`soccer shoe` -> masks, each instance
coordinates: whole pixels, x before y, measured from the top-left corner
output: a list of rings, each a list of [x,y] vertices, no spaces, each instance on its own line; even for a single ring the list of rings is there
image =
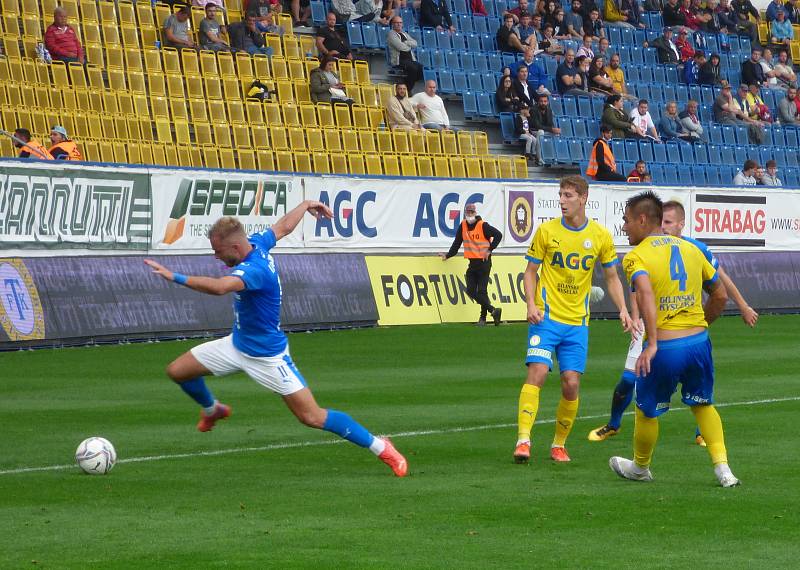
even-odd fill
[[[231,415],[231,408],[228,406],[217,402],[214,412],[207,416],[201,409],[201,418],[197,425],[197,429],[202,432],[206,432],[211,431],[218,420],[223,420],[227,418]]]
[[[612,470],[621,477],[627,479],[635,481],[652,482],[653,478],[649,468],[642,470],[636,466],[634,462],[630,460],[616,456],[610,458],[609,465]]]
[[[717,477],[718,481],[723,488],[728,488],[740,485],[740,481],[731,471],[727,464],[715,465],[715,474]]]
[[[484,316],[483,318],[480,318],[475,324],[475,326],[481,327],[485,327],[487,323],[487,322]]]
[[[385,445],[384,451],[378,456],[380,460],[389,466],[397,477],[406,477],[408,470],[408,465],[405,458],[393,445],[389,438],[383,438]]]
[[[522,442],[517,445],[514,452],[513,456],[516,463],[521,464],[528,463],[530,456],[530,442]]]
[[[695,443],[699,446],[703,447],[707,447],[707,445],[702,435],[697,435],[695,438]]]
[[[557,446],[555,447],[551,447],[550,456],[553,461],[560,462],[570,462],[571,460],[564,447],[562,446]]]
[[[591,431],[588,436],[588,440],[596,442],[603,441],[610,437],[616,436],[619,432],[619,428],[612,428],[607,424]]]
[[[492,316],[494,323],[495,326],[499,326],[501,321],[502,312],[502,308],[498,307],[492,312]]]

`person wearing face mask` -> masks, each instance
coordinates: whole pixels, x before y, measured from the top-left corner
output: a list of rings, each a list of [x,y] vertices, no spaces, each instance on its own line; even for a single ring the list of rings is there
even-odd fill
[[[486,326],[486,318],[489,314],[493,319],[495,326],[500,326],[502,309],[491,305],[487,292],[487,288],[490,277],[492,264],[491,253],[500,243],[503,236],[501,232],[483,220],[477,213],[476,203],[468,203],[465,207],[463,220],[448,252],[439,254],[443,261],[456,255],[462,243],[464,247],[464,257],[469,260],[469,265],[465,275],[466,285],[466,291],[469,297],[481,306],[480,318],[476,324],[480,326]]]

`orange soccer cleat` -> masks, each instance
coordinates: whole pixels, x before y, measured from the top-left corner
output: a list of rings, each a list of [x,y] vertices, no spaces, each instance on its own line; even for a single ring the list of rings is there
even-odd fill
[[[522,442],[516,445],[513,457],[515,462],[519,464],[528,463],[530,456],[530,442]]]
[[[384,451],[378,456],[380,460],[389,466],[397,477],[406,477],[408,470],[408,464],[405,458],[393,445],[389,438],[383,438],[385,445]]]
[[[201,418],[197,425],[197,429],[202,432],[206,432],[211,431],[218,420],[223,420],[227,418],[231,415],[231,408],[228,406],[220,403],[216,403],[214,411],[212,414],[208,415],[201,411]]]
[[[559,462],[570,462],[571,460],[564,447],[562,446],[557,446],[555,447],[551,447],[550,455],[552,460]]]

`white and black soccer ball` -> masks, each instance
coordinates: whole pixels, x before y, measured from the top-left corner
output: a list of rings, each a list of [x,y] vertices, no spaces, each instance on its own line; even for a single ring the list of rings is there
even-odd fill
[[[100,437],[90,437],[81,442],[76,451],[75,458],[78,465],[85,473],[92,475],[101,475],[110,472],[117,460],[117,454],[115,449],[111,442],[104,438]]]
[[[591,304],[597,303],[603,300],[605,296],[605,291],[600,287],[592,286],[590,291],[589,300]]]

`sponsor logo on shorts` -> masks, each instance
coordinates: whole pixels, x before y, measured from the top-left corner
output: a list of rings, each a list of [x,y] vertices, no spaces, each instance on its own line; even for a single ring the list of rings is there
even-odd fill
[[[534,356],[541,357],[546,359],[551,360],[551,351],[545,349],[535,348],[530,348],[527,352],[528,357]]]
[[[700,396],[695,395],[688,398],[693,402],[695,402],[699,404],[705,404],[709,403],[709,399],[700,397]]]
[[[537,335],[532,335],[530,338],[530,346],[534,347],[538,345],[539,344],[541,340],[539,336]]]

